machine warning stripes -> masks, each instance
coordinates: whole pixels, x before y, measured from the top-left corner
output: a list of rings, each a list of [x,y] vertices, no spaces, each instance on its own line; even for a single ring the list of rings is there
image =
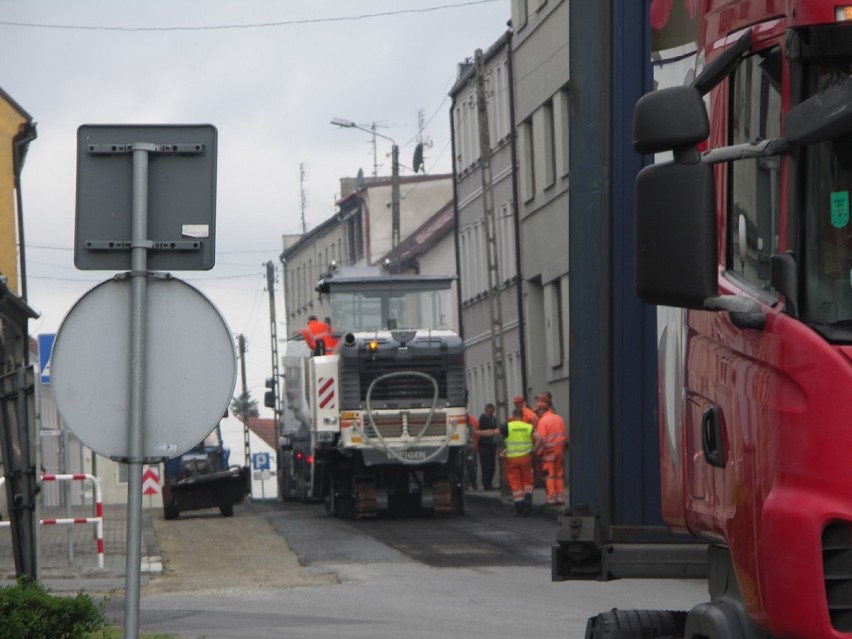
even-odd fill
[[[324,378],[322,377],[318,379],[319,385],[319,408],[335,408],[335,378]]]

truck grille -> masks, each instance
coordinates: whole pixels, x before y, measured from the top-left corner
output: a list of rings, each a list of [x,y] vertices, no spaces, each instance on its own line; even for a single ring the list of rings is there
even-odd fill
[[[384,439],[397,439],[403,436],[403,421],[401,415],[374,415],[375,430],[366,415],[364,419],[364,430],[366,435],[370,437],[376,437],[376,429]],[[447,433],[447,418],[446,413],[436,411],[424,436],[436,436],[445,437]],[[423,414],[408,415],[407,424],[407,434],[413,438],[419,435],[425,424],[427,415]]]
[[[464,348],[460,338],[454,334],[440,337],[417,337],[404,349],[391,338],[379,336],[374,341],[378,349],[368,349],[366,341],[359,341],[340,350],[341,407],[350,410],[366,408],[367,393],[373,383],[370,399],[370,409],[419,409],[431,407],[435,398],[435,383],[438,391],[437,406],[462,406],[466,403]]]
[[[840,632],[852,632],[852,540],[848,523],[835,522],[826,526],[822,535],[822,548],[826,594],[830,619],[833,627]]]
[[[364,362],[360,379],[361,395],[366,399],[367,391],[374,380],[389,373],[398,373],[400,374],[382,380],[373,386],[370,402],[381,401],[402,402],[416,400],[431,403],[435,390],[434,385],[427,379],[419,375],[404,374],[413,369],[426,374],[436,380],[438,388],[438,398],[445,398],[447,394],[446,372],[443,366],[443,358],[420,358],[414,367],[411,362],[387,360],[374,362],[368,361]]]

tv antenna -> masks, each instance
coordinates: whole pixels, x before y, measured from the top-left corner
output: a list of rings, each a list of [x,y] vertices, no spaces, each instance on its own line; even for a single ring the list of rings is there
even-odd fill
[[[418,111],[418,127],[417,144],[415,148],[412,163],[414,174],[419,173],[422,168],[425,174],[424,160],[424,148],[432,148],[433,143],[430,137],[424,135],[426,125],[423,108]]]

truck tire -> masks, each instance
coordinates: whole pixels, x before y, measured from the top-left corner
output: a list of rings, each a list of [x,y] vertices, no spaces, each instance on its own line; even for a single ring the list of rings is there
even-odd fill
[[[281,496],[284,501],[296,501],[298,496],[298,490],[290,473],[289,468],[285,466],[282,472],[281,487]]]
[[[221,515],[225,517],[232,517],[234,513],[234,508],[233,504],[228,504],[226,505],[220,505],[219,508]]]
[[[177,507],[172,504],[165,504],[164,507],[164,520],[173,520],[179,518],[179,511]]]
[[[466,506],[465,491],[463,485],[457,487],[453,490],[452,503],[452,508],[453,514],[460,515],[466,514]]]
[[[585,639],[648,639],[681,638],[684,636],[687,612],[682,611],[642,610],[620,610],[614,609],[591,618],[587,622]]]
[[[308,481],[301,472],[303,472],[300,468],[300,473],[298,477],[297,483],[298,487],[297,489],[298,501],[306,504],[310,502],[310,487]]]
[[[353,499],[347,495],[339,494],[332,488],[325,500],[325,510],[327,515],[343,519],[351,519],[353,516]]]

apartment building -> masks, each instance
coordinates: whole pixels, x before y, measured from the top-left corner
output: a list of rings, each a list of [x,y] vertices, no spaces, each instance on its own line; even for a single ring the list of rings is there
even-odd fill
[[[310,314],[322,318],[331,314],[326,300],[319,298],[314,287],[321,274],[327,272],[332,262],[342,265],[363,266],[379,263],[395,248],[392,243],[391,178],[380,177],[359,179],[345,178],[341,180],[341,198],[337,201],[338,211],[316,227],[303,234],[284,236],[281,257],[283,275],[285,308],[289,334],[306,326]],[[452,180],[450,174],[400,176],[400,244],[451,200]],[[455,256],[447,264],[455,264]]]
[[[501,419],[507,418],[513,396],[530,394],[524,383],[523,324],[521,320],[518,228],[514,176],[515,150],[512,117],[512,69],[511,32],[506,32],[481,55],[481,68],[473,59],[460,64],[458,77],[450,93],[453,146],[456,212],[456,230],[462,335],[465,341],[469,411],[478,416],[487,402],[504,403],[498,412]],[[503,376],[498,374],[495,364],[496,344],[501,344]],[[483,145],[486,128],[489,145],[486,169],[483,165]],[[489,253],[489,220],[493,220],[493,254]],[[487,117],[480,118],[479,99],[485,100]],[[486,189],[490,189],[491,198],[482,197]]]
[[[517,169],[520,266],[527,367],[527,397],[532,396],[548,389],[560,414],[569,414],[569,202],[570,169],[569,162],[569,2],[565,0],[514,0],[512,4],[512,58],[515,128],[517,139]]]

